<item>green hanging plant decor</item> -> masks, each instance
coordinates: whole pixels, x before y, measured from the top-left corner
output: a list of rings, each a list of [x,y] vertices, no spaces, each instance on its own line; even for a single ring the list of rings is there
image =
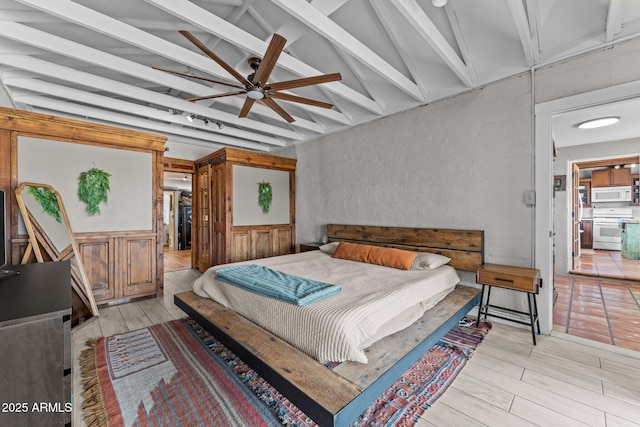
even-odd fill
[[[34,197],[35,200],[39,203],[43,210],[43,212],[53,217],[58,223],[62,223],[60,209],[56,195],[52,191],[47,188],[43,187],[39,187],[29,186],[27,192]]]
[[[110,174],[98,168],[93,168],[88,171],[80,173],[78,179],[79,183],[78,192],[78,196],[81,201],[87,204],[87,213],[89,216],[100,215],[100,210],[99,205],[103,202],[107,202],[110,189],[109,180]]]
[[[272,184],[264,181],[258,184],[259,188],[258,205],[262,210],[263,214],[268,214],[272,203]]]

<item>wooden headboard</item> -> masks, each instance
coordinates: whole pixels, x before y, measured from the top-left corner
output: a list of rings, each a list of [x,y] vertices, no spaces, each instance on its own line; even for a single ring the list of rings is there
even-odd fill
[[[420,252],[430,252],[440,254],[451,258],[450,265],[459,270],[470,271],[476,271],[484,262],[484,230],[466,230],[444,229],[394,227],[327,224],[327,235],[330,241],[341,241],[390,247]]]

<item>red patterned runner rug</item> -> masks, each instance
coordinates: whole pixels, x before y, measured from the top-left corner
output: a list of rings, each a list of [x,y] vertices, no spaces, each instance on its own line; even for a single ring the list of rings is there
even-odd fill
[[[85,419],[88,427],[117,426],[279,426],[312,426],[316,424],[207,332],[191,319],[181,319],[120,335],[88,341],[89,348],[83,351],[81,362]],[[386,392],[381,396],[354,422],[354,426],[412,426],[454,379],[491,327],[483,323],[478,329],[462,321],[435,345]]]

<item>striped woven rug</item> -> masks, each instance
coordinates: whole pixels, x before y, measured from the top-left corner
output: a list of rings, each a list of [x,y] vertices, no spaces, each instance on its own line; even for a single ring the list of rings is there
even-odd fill
[[[183,426],[196,427],[219,426],[315,426],[314,422],[292,404],[194,321],[186,318],[119,335],[89,341],[81,356],[81,363],[85,421],[89,427],[116,426]],[[431,349],[364,413],[353,424],[357,426],[412,426],[453,380],[491,327],[485,323],[478,328],[464,324],[456,327]]]

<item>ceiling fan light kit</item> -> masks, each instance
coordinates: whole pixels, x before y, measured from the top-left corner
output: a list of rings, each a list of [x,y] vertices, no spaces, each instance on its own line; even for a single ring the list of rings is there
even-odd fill
[[[236,88],[236,91],[187,99],[192,102],[229,96],[246,95],[245,102],[238,117],[246,117],[255,102],[260,102],[268,107],[289,123],[294,121],[293,117],[286,112],[273,98],[329,109],[333,108],[332,104],[294,95],[280,91],[309,86],[341,80],[340,73],[327,74],[272,83],[268,83],[269,78],[286,43],[286,39],[278,34],[273,35],[263,58],[253,57],[248,59],[249,66],[255,71],[246,78],[211,50],[188,31],[179,31],[182,35],[236,79],[241,85],[224,82],[159,68],[154,69],[180,76],[207,81],[216,84],[220,84]],[[189,121],[193,122],[193,117],[188,116]]]

